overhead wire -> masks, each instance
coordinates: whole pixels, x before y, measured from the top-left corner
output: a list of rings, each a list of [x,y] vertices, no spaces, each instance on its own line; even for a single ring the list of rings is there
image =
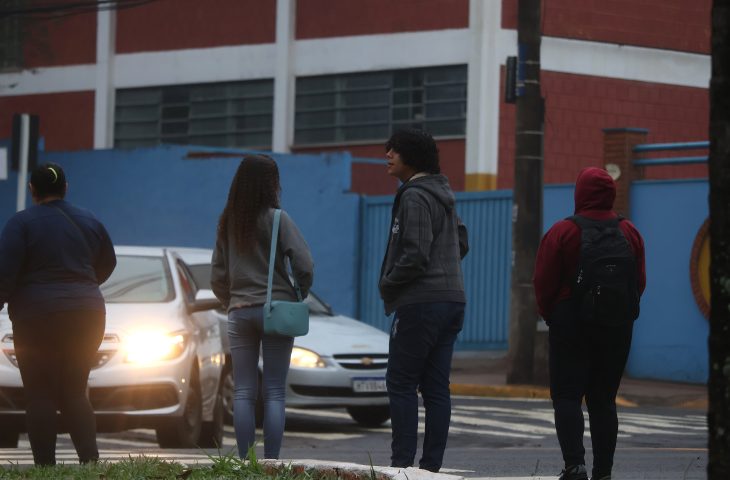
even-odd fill
[[[3,8],[0,1],[0,18],[6,18],[16,16],[31,16],[35,18],[56,18],[100,11],[106,11],[121,10],[135,7],[151,3],[158,0],[90,0],[83,1],[37,4],[33,6],[17,8]]]

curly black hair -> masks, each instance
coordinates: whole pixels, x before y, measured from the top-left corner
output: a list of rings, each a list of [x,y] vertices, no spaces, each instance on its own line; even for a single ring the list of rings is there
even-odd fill
[[[278,168],[273,158],[262,154],[244,156],[232,181],[227,201],[219,220],[218,227],[218,234],[222,239],[227,235],[228,229],[232,227],[236,251],[243,253],[252,248],[255,243],[256,235],[256,225],[261,214],[271,208],[279,208],[280,185]]]
[[[412,167],[418,172],[424,172],[432,174],[436,174],[440,173],[439,157],[439,151],[433,138],[429,133],[423,130],[415,129],[405,129],[394,132],[385,145],[386,152],[392,149],[399,154],[404,164]]]
[[[39,165],[31,172],[30,183],[33,188],[34,195],[38,198],[42,199],[48,197],[65,197],[67,184],[65,174],[61,166],[55,163],[50,162]]]

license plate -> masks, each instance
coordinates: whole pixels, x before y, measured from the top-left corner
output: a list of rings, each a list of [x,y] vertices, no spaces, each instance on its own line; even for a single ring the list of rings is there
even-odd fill
[[[386,392],[386,386],[385,379],[380,377],[364,377],[360,378],[353,378],[352,388],[354,392],[362,393],[373,392]]]

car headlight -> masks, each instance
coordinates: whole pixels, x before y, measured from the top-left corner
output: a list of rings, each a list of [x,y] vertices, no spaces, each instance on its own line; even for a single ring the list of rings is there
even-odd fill
[[[13,335],[11,334],[7,334],[2,338],[3,350],[4,353],[12,364],[16,367],[18,367],[17,357],[16,357],[14,348]]]
[[[170,360],[181,356],[185,350],[187,345],[187,332],[175,332],[171,333],[158,331],[139,331],[131,334],[124,339],[125,360],[130,363],[152,363],[165,360]]]
[[[326,365],[323,359],[319,355],[312,351],[298,347],[293,347],[291,355],[290,366],[301,368],[324,368]]]

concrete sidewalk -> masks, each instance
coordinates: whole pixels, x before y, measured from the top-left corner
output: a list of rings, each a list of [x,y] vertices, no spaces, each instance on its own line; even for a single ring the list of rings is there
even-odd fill
[[[550,398],[548,385],[506,385],[507,360],[505,351],[480,351],[478,352],[455,352],[452,365],[451,390],[453,394],[460,395],[497,397]],[[708,397],[706,385],[636,379],[625,376],[622,381],[617,400],[617,404],[624,407],[671,407],[707,410],[708,404]]]

